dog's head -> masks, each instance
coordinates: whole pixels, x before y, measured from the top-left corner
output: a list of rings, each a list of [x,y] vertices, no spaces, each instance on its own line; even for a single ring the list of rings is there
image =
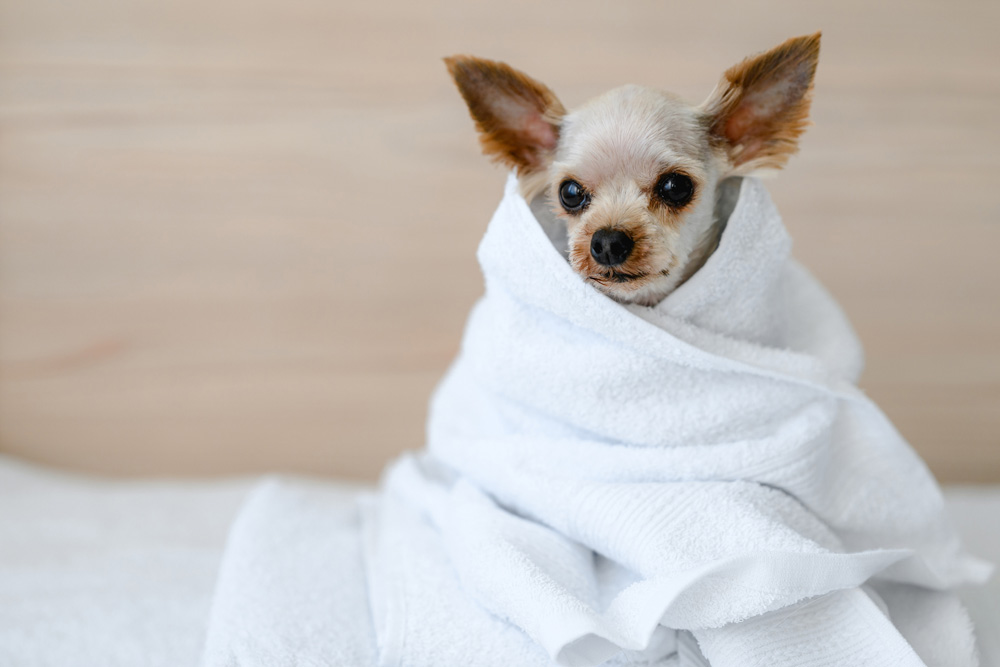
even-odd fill
[[[779,169],[797,149],[797,139],[806,127],[813,77],[818,59],[820,34],[795,38],[729,69],[710,97],[701,106],[691,106],[669,93],[641,86],[627,86],[609,91],[569,113],[547,87],[505,64],[468,56],[456,56],[444,59],[478,128],[485,154],[516,170],[526,200],[547,195],[554,215],[566,225],[569,261],[582,277],[616,300],[652,305],[662,299],[697,270],[716,247],[724,220],[715,212],[724,179],[765,169]]]

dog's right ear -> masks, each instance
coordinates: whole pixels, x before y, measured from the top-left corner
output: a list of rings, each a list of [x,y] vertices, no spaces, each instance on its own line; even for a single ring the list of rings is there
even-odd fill
[[[485,154],[510,167],[515,167],[523,174],[538,171],[545,168],[551,160],[559,137],[559,125],[566,110],[553,93],[544,85],[503,63],[459,54],[444,60],[476,124]]]

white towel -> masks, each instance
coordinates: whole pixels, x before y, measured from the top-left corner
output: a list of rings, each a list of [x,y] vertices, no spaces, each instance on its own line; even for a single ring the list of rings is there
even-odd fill
[[[854,386],[862,365],[860,346],[836,303],[790,256],[790,240],[761,183],[746,178],[718,250],[692,279],[654,308],[620,305],[583,283],[549,241],[512,179],[478,251],[487,290],[470,317],[460,355],[432,400],[427,455],[404,459],[392,469],[368,514],[370,591],[382,665],[460,664],[435,657],[439,647],[495,644],[473,664],[557,664],[583,667],[608,660],[695,665],[700,659],[686,638],[693,636],[713,667],[975,665],[975,651],[968,618],[948,590],[989,576],[989,567],[963,553],[931,474],[881,412]],[[487,626],[472,600],[507,624]]]
[[[342,485],[309,484],[299,480],[272,480],[261,483],[245,504],[232,527],[215,588],[202,663],[206,667],[370,667],[375,661],[374,635],[368,605],[356,501],[357,489]]]

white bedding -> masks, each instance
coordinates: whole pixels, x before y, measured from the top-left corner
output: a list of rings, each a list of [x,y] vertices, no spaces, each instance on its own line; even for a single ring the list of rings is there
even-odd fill
[[[203,651],[212,595],[229,528],[246,495],[262,480],[176,481],[117,482],[57,473],[0,457],[0,666],[112,667],[141,665],[171,667],[199,664]],[[947,493],[950,509],[971,552],[1000,563],[1000,486],[950,488]],[[354,503],[359,487],[328,481],[286,479],[284,485],[314,498],[323,497],[331,510],[325,522],[328,549],[338,548],[341,568],[359,568],[355,578],[345,571],[345,579],[363,581],[360,565],[344,559],[344,546],[357,539]],[[1000,581],[996,577],[986,588],[962,592],[976,623],[984,667],[1000,667]],[[312,630],[318,643],[335,641],[336,634],[319,619]],[[354,605],[350,597],[330,596],[329,605]],[[315,596],[311,603],[321,602],[324,596]]]
[[[169,666],[196,665],[202,650],[217,570],[231,522],[254,480],[201,482],[113,482],[52,472],[0,457],[0,665],[14,667]]]

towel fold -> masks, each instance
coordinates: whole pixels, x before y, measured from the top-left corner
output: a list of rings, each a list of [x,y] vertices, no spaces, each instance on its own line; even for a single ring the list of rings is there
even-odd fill
[[[203,667],[368,667],[376,662],[375,641],[368,604],[355,488],[272,480],[261,483],[253,492],[233,524],[216,583],[202,663]]]
[[[720,246],[696,275],[654,308],[617,304],[582,282],[547,238],[511,179],[479,250],[487,292],[472,311],[460,354],[432,400],[426,454],[405,458],[390,471],[366,515],[370,591],[381,664],[438,665],[433,648],[504,640],[488,655],[521,656],[515,664],[597,665],[609,660],[685,665],[707,660],[715,667],[975,665],[969,619],[949,591],[959,584],[984,581],[991,568],[963,553],[931,474],[882,413],[854,386],[862,366],[861,347],[837,305],[811,276],[790,258],[790,240],[765,190],[757,180],[744,179]],[[909,615],[898,610],[901,590],[908,603]]]

